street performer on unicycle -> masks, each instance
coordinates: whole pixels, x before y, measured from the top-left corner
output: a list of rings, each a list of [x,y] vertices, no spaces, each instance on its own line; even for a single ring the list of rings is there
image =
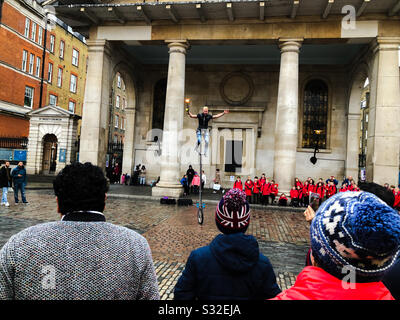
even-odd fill
[[[229,110],[225,110],[221,113],[214,116],[209,114],[208,107],[205,106],[202,113],[197,114],[197,116],[190,113],[189,108],[186,109],[188,114],[190,118],[198,118],[198,127],[196,131],[197,139],[196,151],[199,153],[200,165],[200,175],[202,178],[202,154],[203,156],[201,145],[202,136],[204,136],[205,148],[204,155],[207,156],[208,147],[209,143],[209,133],[208,124],[210,120],[218,118],[230,112]],[[198,223],[201,225],[203,222],[204,216],[203,212],[202,193],[202,184],[200,181],[199,192],[198,215]]]

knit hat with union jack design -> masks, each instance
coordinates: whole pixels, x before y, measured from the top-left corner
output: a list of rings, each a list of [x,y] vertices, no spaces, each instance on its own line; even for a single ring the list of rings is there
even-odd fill
[[[250,208],[249,204],[246,200],[246,193],[238,189],[231,189],[226,193],[217,206],[215,214],[216,224],[218,228],[222,233],[226,234],[230,234],[240,232],[244,233],[247,229],[250,221]]]

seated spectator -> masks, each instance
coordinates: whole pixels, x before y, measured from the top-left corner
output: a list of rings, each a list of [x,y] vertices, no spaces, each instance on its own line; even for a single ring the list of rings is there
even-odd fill
[[[393,193],[395,197],[394,203],[393,207],[397,210],[400,211],[400,188],[398,187],[396,187],[393,192]]]
[[[261,254],[257,241],[253,236],[245,234],[250,222],[250,208],[244,192],[233,188],[225,194],[216,209],[215,217],[217,228],[223,233],[216,236],[210,245],[193,250],[189,257],[184,270],[175,287],[174,294],[174,300],[239,300],[247,300],[266,299],[274,297],[281,291],[276,282],[276,277],[268,258]]]
[[[348,191],[348,188],[347,183],[343,183],[343,184],[339,190],[339,192],[344,192]]]
[[[368,192],[338,193],[337,194],[326,200],[318,210],[312,220],[310,230],[312,266],[306,266],[298,276],[294,285],[277,296],[275,300],[393,300],[394,298],[382,282],[383,277],[392,265],[399,253],[400,239],[400,215],[376,196]]]
[[[281,206],[287,206],[287,202],[288,200],[285,194],[286,193],[282,193],[278,201],[278,205]]]
[[[74,163],[67,166],[58,174],[53,183],[58,209],[62,219],[58,221],[40,224],[28,228],[11,237],[0,251],[0,299],[33,300],[142,300],[159,299],[158,284],[149,246],[145,238],[132,230],[106,222],[104,211],[108,185],[102,169],[89,163]]]

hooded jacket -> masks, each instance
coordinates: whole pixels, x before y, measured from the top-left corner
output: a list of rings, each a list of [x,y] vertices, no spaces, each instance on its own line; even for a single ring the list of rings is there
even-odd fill
[[[341,280],[335,277],[318,267],[310,266],[304,268],[302,272],[298,276],[294,285],[290,288],[284,291],[272,300],[395,300],[382,282],[358,283],[354,283],[355,289],[350,288],[351,284],[347,284],[348,288],[344,288]]]
[[[196,249],[190,254],[185,268],[175,287],[174,296],[174,300],[245,300],[268,299],[276,296],[281,291],[276,282],[276,277],[268,258],[260,253],[257,241],[253,236],[244,234],[240,232],[232,234],[220,234],[207,246]]]
[[[15,184],[22,183],[26,184],[26,171],[23,165],[21,168],[20,166],[18,166],[14,168],[11,173],[14,183]],[[17,176],[20,175],[21,175],[21,177]]]

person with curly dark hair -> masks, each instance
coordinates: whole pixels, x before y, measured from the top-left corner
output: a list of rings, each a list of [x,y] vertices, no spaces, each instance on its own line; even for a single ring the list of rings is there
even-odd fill
[[[37,225],[26,229],[11,237],[0,251],[0,300],[8,299],[25,300],[146,300],[159,299],[158,285],[149,245],[145,238],[132,230],[106,222],[104,211],[108,184],[102,170],[90,163],[74,163],[65,167],[57,176],[53,184],[61,220]]]

